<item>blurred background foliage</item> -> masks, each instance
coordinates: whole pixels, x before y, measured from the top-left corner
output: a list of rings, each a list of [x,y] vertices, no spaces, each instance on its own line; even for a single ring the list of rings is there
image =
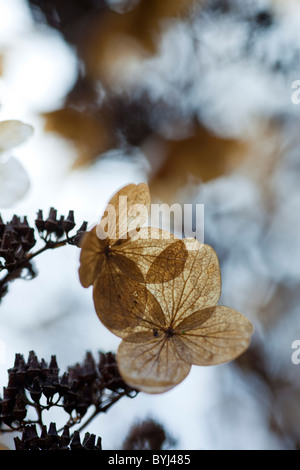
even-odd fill
[[[21,5],[27,11],[17,32],[25,65],[22,69],[20,55],[16,55],[7,35],[2,39],[0,67],[4,85],[10,87],[9,77],[14,77],[10,56],[19,64],[19,76],[28,79],[20,85],[13,79],[6,103],[10,114],[27,109],[30,122],[37,125],[38,137],[42,134],[50,154],[32,157],[31,163],[22,154],[32,180],[33,192],[20,206],[23,210],[37,210],[39,204],[60,205],[73,205],[80,216],[93,222],[112,192],[129,179],[149,181],[153,202],[205,203],[205,241],[213,246],[220,258],[223,282],[222,303],[241,311],[254,322],[255,333],[250,349],[236,362],[207,371],[197,367],[187,382],[164,398],[138,397],[134,404],[136,416],[158,415],[177,440],[178,448],[241,448],[300,449],[300,367],[291,362],[292,342],[300,337],[299,304],[300,269],[299,218],[300,189],[299,128],[300,108],[291,101],[293,80],[300,79],[300,4],[295,0],[90,0],[29,0],[15,2],[14,19]],[[43,318],[33,313],[28,317],[38,325],[30,338],[36,341],[50,323],[50,333],[60,328],[60,342],[72,316],[80,323],[82,311],[91,311],[84,320],[90,324],[87,336],[95,349],[100,341],[89,298],[65,285],[68,290],[68,303],[61,293],[65,308],[54,302],[52,318],[46,308]],[[45,39],[50,38],[51,58],[43,76],[41,55],[32,63],[35,50]],[[36,90],[35,97],[15,103],[13,85],[29,90],[29,81]],[[44,77],[50,80],[53,87],[64,84],[53,100],[46,87],[39,89]],[[127,424],[132,423],[133,411],[118,410]],[[125,438],[113,435],[109,445],[116,446]],[[18,301],[3,306],[3,313],[18,306]],[[50,136],[62,138],[57,152]],[[51,347],[59,348],[59,339],[51,339]],[[26,322],[19,333],[23,335],[30,328]],[[175,404],[180,403],[178,415],[173,418]],[[26,40],[31,33],[34,39],[28,47]],[[66,343],[71,352],[76,342]],[[32,309],[39,309],[41,302],[36,301]],[[62,47],[68,47],[66,56],[60,52]],[[56,294],[54,277],[53,282],[52,296]],[[54,262],[48,273],[57,268]],[[33,344],[27,349],[39,349]]]

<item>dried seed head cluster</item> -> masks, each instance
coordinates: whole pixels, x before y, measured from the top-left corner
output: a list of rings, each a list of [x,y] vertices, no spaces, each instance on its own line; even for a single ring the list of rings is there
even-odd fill
[[[26,425],[22,434],[22,440],[18,437],[14,438],[15,445],[15,449],[19,451],[22,450],[48,450],[102,450],[101,439],[99,436],[96,443],[96,436],[86,432],[82,442],[81,441],[79,432],[75,431],[72,437],[70,436],[69,427],[65,426],[61,435],[58,434],[55,423],[51,422],[47,431],[46,426],[42,426],[42,430],[39,436],[37,432],[36,425]]]
[[[69,232],[73,230],[76,226],[74,215],[74,211],[70,210],[67,217],[63,216],[57,217],[57,210],[51,206],[48,216],[44,219],[42,210],[38,211],[36,220],[35,221],[35,225],[39,232],[41,238],[48,244],[50,249],[52,243],[55,248],[55,242],[59,241],[64,235],[66,238],[66,243],[74,245],[79,246],[83,235],[84,235],[87,229],[87,222],[83,222],[81,226],[77,231],[76,234],[70,237]]]
[[[46,232],[48,235],[53,234],[58,238],[62,237],[65,231],[64,229],[65,221],[64,215],[57,219],[57,209],[51,208],[48,216],[44,221],[43,214],[42,210],[39,210],[37,216],[35,223],[40,233]],[[75,226],[74,219],[74,214],[71,210],[68,216],[69,222],[71,226],[71,230]]]
[[[57,217],[57,209],[51,208],[48,216],[44,219],[42,210],[38,211],[35,226],[30,226],[27,219],[27,216],[21,217],[14,215],[10,221],[4,222],[0,213],[0,273],[3,271],[7,273],[0,280],[0,300],[7,292],[9,282],[21,277],[26,269],[30,279],[35,277],[35,271],[32,263],[32,259],[44,251],[68,244],[79,246],[81,240],[87,229],[87,221],[83,223],[71,237],[70,233],[76,226],[74,219],[74,211],[70,210],[67,217],[63,216]],[[44,246],[36,252],[32,252],[37,242],[36,230],[37,229],[39,238],[44,242]]]
[[[34,230],[33,228],[29,226],[26,215],[22,219],[15,214],[10,222],[4,223],[0,214],[0,257],[5,261],[0,264],[0,270],[6,268],[8,272],[13,272],[19,264],[20,260],[24,260],[25,255],[35,246],[36,242]]]
[[[68,427],[80,422],[89,408],[93,405],[95,414],[106,411],[110,406],[123,396],[134,397],[137,392],[125,383],[119,374],[114,354],[110,353],[100,353],[97,364],[91,353],[87,353],[83,363],[68,368],[67,372],[60,376],[56,358],[53,354],[48,365],[43,358],[40,362],[35,353],[31,351],[26,362],[22,354],[16,354],[14,366],[8,370],[8,385],[4,388],[3,397],[0,401],[0,428],[4,425],[17,430],[21,429],[31,421],[26,421],[28,409],[30,406],[36,409],[39,417],[38,424],[43,425],[41,417],[43,411],[48,410],[54,406],[62,407],[68,415]]]
[[[169,390],[183,380],[189,374],[192,364],[205,366],[223,363],[234,359],[248,348],[252,331],[252,326],[249,320],[238,312],[231,308],[217,305],[221,294],[221,276],[217,255],[211,247],[191,238],[179,240],[169,235],[166,245],[164,237],[152,238],[155,231],[150,228],[140,228],[143,221],[139,213],[136,217],[129,211],[123,214],[120,202],[120,196],[127,196],[130,208],[134,203],[143,201],[145,207],[151,203],[147,184],[127,186],[119,191],[110,202],[116,216],[105,239],[98,238],[103,233],[105,224],[110,221],[109,215],[101,220],[100,225],[87,234],[82,243],[80,277],[82,284],[86,287],[93,284],[93,294],[96,311],[100,319],[108,329],[123,339],[118,349],[117,359],[120,372],[125,381],[133,387],[149,393],[161,393]],[[122,235],[136,228],[135,224],[139,227],[134,236],[116,239],[111,236],[118,228],[118,233]],[[146,231],[148,237],[139,236]]]

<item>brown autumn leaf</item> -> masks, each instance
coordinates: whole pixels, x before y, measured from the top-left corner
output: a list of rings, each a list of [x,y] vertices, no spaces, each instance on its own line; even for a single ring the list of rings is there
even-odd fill
[[[142,317],[147,301],[146,282],[157,283],[166,282],[180,274],[184,267],[187,256],[187,251],[183,242],[167,231],[151,227],[142,227],[147,220],[150,207],[150,194],[147,184],[143,183],[137,185],[131,184],[123,188],[114,195],[110,201],[99,224],[86,234],[81,245],[81,249],[79,275],[81,284],[85,287],[93,286],[93,297],[96,311],[103,324],[117,335],[121,335],[138,325]]]
[[[127,336],[122,335],[123,339],[119,347],[117,355],[118,366],[121,374],[127,383],[145,392],[152,393],[161,393],[169,390],[182,381],[188,374],[193,364],[202,366],[220,364],[234,359],[245,351],[249,344],[252,331],[252,326],[249,320],[238,312],[231,308],[217,305],[220,296],[221,286],[220,270],[217,255],[209,245],[201,245],[194,239],[183,240],[188,252],[188,257],[184,269],[180,275],[166,283],[148,285],[147,305],[142,318],[130,332],[127,328]]]

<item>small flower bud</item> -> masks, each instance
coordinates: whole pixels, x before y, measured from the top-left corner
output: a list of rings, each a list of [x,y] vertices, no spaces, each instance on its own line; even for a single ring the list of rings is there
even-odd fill
[[[45,229],[48,233],[52,233],[55,232],[58,226],[57,215],[57,210],[53,208],[51,208],[49,214],[49,215],[45,222]]]
[[[36,226],[39,231],[39,232],[43,232],[45,229],[45,221],[43,219],[43,214],[42,210],[39,210],[37,214],[37,219],[36,217],[35,224]]]
[[[33,401],[38,404],[40,400],[42,393],[42,392],[39,379],[38,377],[34,377],[33,384],[31,388],[30,389],[30,395]]]
[[[73,210],[70,210],[67,218],[64,220],[62,225],[65,232],[67,234],[75,227],[74,212]]]
[[[59,220],[58,219],[58,224],[57,228],[55,232],[55,234],[57,238],[61,238],[63,236],[64,232],[64,226],[63,228],[64,220],[64,216],[61,216]]]
[[[94,450],[95,446],[96,435],[95,434],[91,434],[87,432],[84,437],[82,445],[85,450]]]
[[[80,245],[82,238],[85,234],[87,229],[87,224],[86,220],[77,231],[75,236],[74,237],[73,244],[78,247],[80,247]]]
[[[36,242],[34,235],[34,230],[33,228],[28,228],[26,234],[21,237],[22,248],[23,248],[25,252],[27,252],[33,248],[35,246]]]
[[[80,435],[78,431],[75,431],[73,435],[73,437],[70,446],[72,451],[73,450],[82,450],[82,447],[80,439]]]
[[[28,223],[27,218],[25,215],[22,222],[20,221],[17,229],[19,234],[23,235],[27,233],[29,228],[30,228]]]

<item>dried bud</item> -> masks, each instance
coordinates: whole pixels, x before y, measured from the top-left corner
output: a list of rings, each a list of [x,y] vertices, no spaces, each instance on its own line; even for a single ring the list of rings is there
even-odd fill
[[[14,440],[15,446],[15,450],[19,451],[24,450],[26,450],[25,445],[20,439],[19,437],[15,437]]]
[[[14,410],[13,408],[13,412],[14,420],[21,422],[24,420],[27,414],[26,403],[26,399],[24,395],[20,394],[21,395],[17,395]]]
[[[65,448],[69,445],[71,439],[70,436],[69,427],[66,425],[64,428],[63,432],[61,436],[61,445],[64,449]]]
[[[80,439],[80,435],[78,431],[75,431],[70,445],[72,451],[75,450],[82,450],[81,442]]]
[[[27,375],[29,379],[33,379],[35,376],[39,376],[41,372],[41,367],[38,361],[37,357],[34,352],[35,351],[30,351],[27,363],[28,367],[27,368]]]
[[[27,218],[25,215],[22,222],[19,222],[17,230],[20,235],[22,235],[26,234],[29,228],[30,228],[28,223]]]
[[[64,373],[62,377],[60,378],[59,382],[56,386],[58,392],[60,396],[63,396],[68,392],[69,388],[69,378],[68,373]]]
[[[95,434],[91,434],[87,432],[84,437],[82,444],[83,448],[87,450],[93,450],[95,447],[95,441],[96,437]]]
[[[88,223],[85,220],[83,223],[76,233],[75,237],[74,235],[73,243],[74,245],[80,247],[81,241],[87,230]]]
[[[18,381],[18,384],[21,386],[25,383],[26,375],[27,374],[26,369],[26,364],[23,355],[19,354],[17,354],[16,357],[15,364],[17,364],[16,376]]]
[[[64,220],[62,225],[65,232],[67,234],[75,227],[74,212],[73,210],[70,210],[67,218]]]
[[[53,208],[51,208],[49,214],[49,215],[45,222],[45,229],[48,233],[52,233],[56,231],[58,227],[57,214],[57,210]]]
[[[64,220],[65,222],[64,216],[61,216],[59,220],[58,221],[57,230],[56,228],[55,234],[58,239],[62,237],[63,236],[65,231],[64,230]]]
[[[42,210],[39,210],[37,214],[37,219],[36,217],[35,224],[36,226],[39,231],[39,232],[43,232],[45,229],[45,221],[43,219],[43,214]]]
[[[49,369],[52,375],[57,375],[59,371],[59,369],[57,364],[56,355],[52,355],[51,358],[49,365]]]
[[[56,428],[56,424],[53,422],[51,422],[49,426],[49,427],[46,439],[46,447],[49,447],[58,444],[59,440],[59,437]],[[47,442],[48,440],[48,444],[47,446]]]
[[[30,389],[30,395],[33,401],[38,404],[40,400],[42,394],[42,390],[40,385],[40,381],[38,377],[34,377],[33,384],[31,388]]]
[[[45,396],[47,399],[48,400],[53,397],[56,392],[56,388],[53,376],[49,374],[46,379],[42,386],[42,391]]]
[[[34,235],[34,230],[33,228],[29,228],[25,234],[25,235],[22,236],[21,240],[22,246],[25,252],[27,252],[33,248],[35,246],[36,242]]]
[[[38,437],[35,425],[26,425],[24,429],[22,441],[24,442],[26,449],[34,450],[38,450]]]

